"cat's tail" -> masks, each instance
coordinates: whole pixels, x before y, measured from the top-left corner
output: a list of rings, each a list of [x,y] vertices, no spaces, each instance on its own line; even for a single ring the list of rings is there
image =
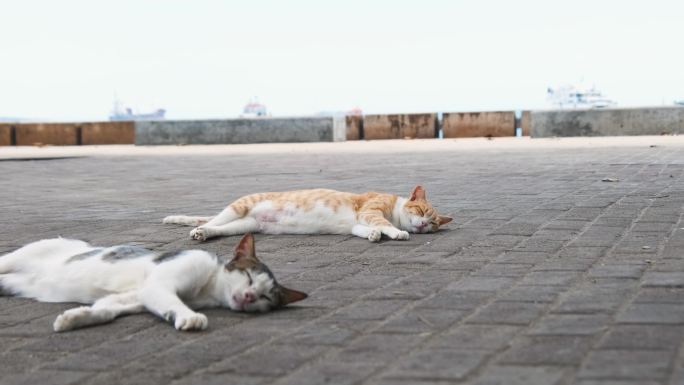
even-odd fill
[[[0,274],[4,274],[9,273],[12,271],[11,266],[9,262],[9,258],[6,258],[6,255],[2,255],[4,256],[0,256]]]
[[[18,249],[13,252],[0,255],[0,275],[4,274],[13,273],[15,266],[15,262],[17,259],[17,255],[21,249]],[[0,289],[1,292],[1,286]]]
[[[163,219],[163,224],[178,224],[190,226],[198,226],[206,223],[214,217],[187,216],[179,215],[171,215],[173,216],[168,216]]]

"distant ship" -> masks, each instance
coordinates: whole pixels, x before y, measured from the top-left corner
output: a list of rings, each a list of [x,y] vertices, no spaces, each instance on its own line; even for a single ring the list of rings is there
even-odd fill
[[[568,85],[555,88],[547,87],[547,98],[553,106],[562,109],[566,108],[573,109],[593,109],[614,107],[617,103],[603,95],[604,94],[593,86],[589,88],[575,85]]]
[[[165,109],[158,109],[152,112],[148,113],[134,113],[132,109],[127,107],[125,109],[120,101],[115,101],[111,114],[109,117],[110,121],[117,121],[140,120],[164,120],[166,111]]]
[[[266,117],[270,116],[266,107],[264,104],[260,103],[256,97],[253,97],[244,107],[242,113],[239,117],[246,118],[251,118]]]

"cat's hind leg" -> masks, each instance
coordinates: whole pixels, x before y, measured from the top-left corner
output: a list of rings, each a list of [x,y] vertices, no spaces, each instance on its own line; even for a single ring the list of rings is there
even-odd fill
[[[244,217],[246,213],[247,209],[241,210],[236,210],[234,206],[231,204],[223,210],[217,215],[207,222],[204,226],[218,226],[223,225]]]
[[[84,306],[68,310],[57,317],[53,324],[53,328],[55,332],[61,332],[89,326],[111,322],[117,317],[122,315],[138,313],[143,311],[144,307],[142,303],[138,298],[137,290],[124,293],[109,295],[98,300],[91,306]]]
[[[250,232],[255,232],[259,230],[259,225],[255,218],[249,217],[238,219],[226,224],[216,226],[212,226],[208,224],[193,229],[190,233],[191,238],[201,241],[204,241],[210,238],[220,236],[239,235]]]
[[[202,241],[218,235],[223,235],[218,228],[224,226],[229,225],[247,218],[245,217],[246,211],[244,210],[240,212],[230,205],[220,213],[204,224],[192,230],[190,234],[191,238]]]
[[[380,230],[372,227],[360,224],[358,224],[353,226],[351,231],[353,235],[363,238],[367,238],[370,242],[376,242],[380,241],[382,233]]]

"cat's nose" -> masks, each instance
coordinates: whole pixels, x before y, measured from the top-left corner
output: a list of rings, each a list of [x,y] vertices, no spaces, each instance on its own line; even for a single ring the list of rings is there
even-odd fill
[[[246,292],[245,294],[244,292],[244,302],[247,303],[252,303],[256,301],[256,296],[254,293],[250,292]]]

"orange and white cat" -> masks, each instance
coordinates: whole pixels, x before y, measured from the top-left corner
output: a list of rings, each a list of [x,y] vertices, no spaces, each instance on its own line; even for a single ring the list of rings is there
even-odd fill
[[[391,194],[372,192],[358,194],[325,189],[318,189],[251,194],[237,199],[215,217],[167,216],[162,223],[198,226],[189,233],[192,238],[200,241],[219,236],[236,235],[251,232],[259,232],[267,234],[351,234],[377,242],[383,234],[393,240],[407,240],[410,233],[424,233],[435,232],[441,226],[452,221],[451,217],[439,215],[427,200],[424,189],[420,186],[415,186],[408,199]]]

